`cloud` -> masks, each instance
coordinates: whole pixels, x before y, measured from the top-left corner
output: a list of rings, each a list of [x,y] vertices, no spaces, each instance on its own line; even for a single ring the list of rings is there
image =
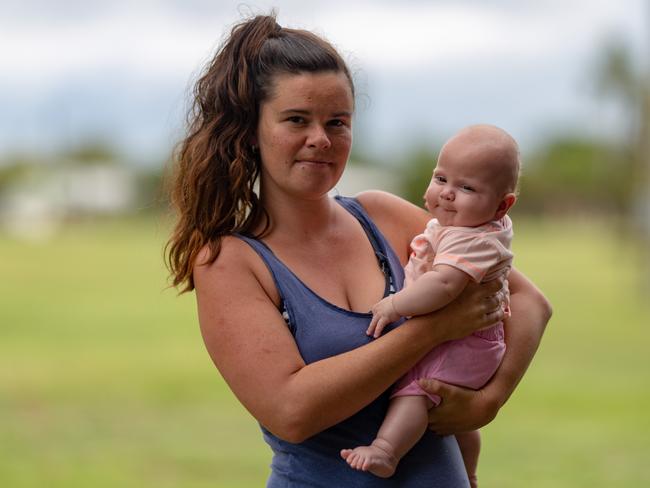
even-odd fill
[[[402,1],[331,1],[326,3],[301,1],[249,2],[250,6],[235,7],[232,2],[203,0],[144,2],[25,1],[8,3],[0,16],[1,55],[0,100],[4,109],[0,115],[0,148],[26,140],[35,145],[45,135],[54,142],[60,134],[57,128],[44,127],[42,120],[52,121],[61,113],[67,133],[98,131],[150,148],[169,139],[170,126],[180,125],[182,99],[190,82],[234,23],[249,13],[266,13],[276,6],[281,24],[314,30],[332,41],[352,61],[353,69],[361,72],[362,90],[373,96],[376,121],[364,120],[366,134],[381,133],[380,139],[399,139],[401,127],[390,129],[393,113],[404,119],[437,126],[447,119],[458,121],[463,115],[446,113],[453,108],[446,100],[465,100],[466,104],[490,107],[493,100],[511,100],[508,94],[516,91],[518,104],[508,103],[503,112],[517,122],[552,117],[564,106],[570,111],[571,95],[602,41],[612,31],[630,39],[638,53],[647,30],[643,0],[574,1],[546,0],[524,3],[511,0]],[[537,97],[541,89],[549,101],[541,104]],[[455,110],[472,113],[456,102]],[[496,104],[484,116],[497,112]],[[123,136],[137,131],[141,137]],[[462,98],[468,90],[475,95]],[[443,115],[434,109],[444,107]]]
[[[327,8],[317,7],[307,13],[304,2],[277,2],[280,21],[319,31],[340,47],[373,68],[414,69],[424,64],[469,62],[491,53],[518,58],[534,58],[568,50],[574,52],[591,48],[594,39],[605,30],[617,27],[629,29],[635,18],[632,6],[639,10],[638,1],[620,2],[616,1],[594,2],[575,0],[571,2],[542,1],[525,8],[514,8],[512,2],[366,2],[331,2]],[[56,9],[48,2],[32,2],[33,16],[26,7],[14,8],[14,17],[5,15],[0,22],[4,46],[13,46],[1,56],[9,80],[17,81],[38,77],[54,80],[67,76],[77,76],[85,71],[100,71],[106,68],[132,73],[137,76],[178,76],[179,72],[187,73],[208,56],[231,25],[245,12],[267,12],[273,3],[257,2],[248,9],[228,7],[218,2],[209,9],[205,2],[112,3],[92,10],[82,2],[56,2]]]

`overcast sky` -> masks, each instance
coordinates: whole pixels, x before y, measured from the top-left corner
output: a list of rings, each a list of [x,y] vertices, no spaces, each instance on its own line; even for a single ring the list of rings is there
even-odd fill
[[[552,135],[570,131],[607,137],[625,125],[618,112],[594,93],[595,67],[608,39],[619,38],[627,43],[640,66],[650,58],[648,24],[650,9],[646,0],[556,0],[344,1],[312,2],[304,0],[231,2],[202,0],[117,1],[105,2],[66,0],[5,0],[0,6],[0,152],[33,150],[41,152],[74,146],[90,138],[108,141],[133,159],[162,158],[181,134],[189,84],[233,24],[249,13],[265,13],[275,6],[281,25],[311,29],[333,42],[352,66],[360,95],[355,126],[355,143],[360,151],[375,155],[396,155],[419,142],[434,145],[467,123],[488,122],[502,126],[520,140],[525,151]]]

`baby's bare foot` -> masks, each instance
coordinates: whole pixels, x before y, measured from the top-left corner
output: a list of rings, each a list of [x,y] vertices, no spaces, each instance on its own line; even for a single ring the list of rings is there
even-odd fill
[[[361,446],[354,449],[345,449],[341,451],[341,455],[352,468],[362,471],[367,471],[379,477],[388,478],[394,474],[398,461],[392,454],[392,449],[386,443],[378,442],[376,439],[371,446]]]

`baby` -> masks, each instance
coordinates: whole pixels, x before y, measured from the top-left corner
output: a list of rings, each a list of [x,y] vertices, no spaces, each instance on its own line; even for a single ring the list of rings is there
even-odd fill
[[[385,326],[401,317],[425,314],[445,306],[459,295],[470,280],[477,282],[489,281],[510,270],[513,255],[510,250],[512,235],[512,222],[506,214],[516,200],[515,193],[520,165],[518,146],[511,136],[496,126],[476,125],[463,129],[444,144],[425,197],[426,206],[433,218],[429,221],[423,234],[416,236],[411,243],[412,253],[405,270],[405,286],[403,290],[382,300],[372,308],[373,318],[366,333],[379,338]],[[433,349],[396,384],[386,417],[372,445],[341,450],[341,454],[351,467],[383,477],[391,477],[400,459],[411,449],[424,433],[428,425],[428,409],[440,403],[440,397],[426,393],[417,383],[420,378],[433,378],[456,385],[477,389],[481,388],[497,370],[505,351],[503,323],[461,339],[445,343]],[[476,431],[456,435],[472,487],[476,485],[476,471],[481,439]]]

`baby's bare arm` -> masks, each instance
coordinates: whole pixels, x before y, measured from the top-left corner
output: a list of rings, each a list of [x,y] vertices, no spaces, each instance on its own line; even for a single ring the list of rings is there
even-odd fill
[[[376,338],[380,336],[386,326],[404,316],[415,316],[430,313],[443,307],[459,296],[471,278],[465,273],[456,268],[446,265],[435,265],[432,270],[424,274],[413,283],[396,294],[388,296],[373,306],[372,311],[373,317],[367,330],[367,334]]]
[[[459,269],[449,265],[439,264],[421,276],[413,283],[393,296],[393,306],[398,313],[403,316],[411,316],[429,313],[443,307],[460,295],[470,279],[469,275]]]

